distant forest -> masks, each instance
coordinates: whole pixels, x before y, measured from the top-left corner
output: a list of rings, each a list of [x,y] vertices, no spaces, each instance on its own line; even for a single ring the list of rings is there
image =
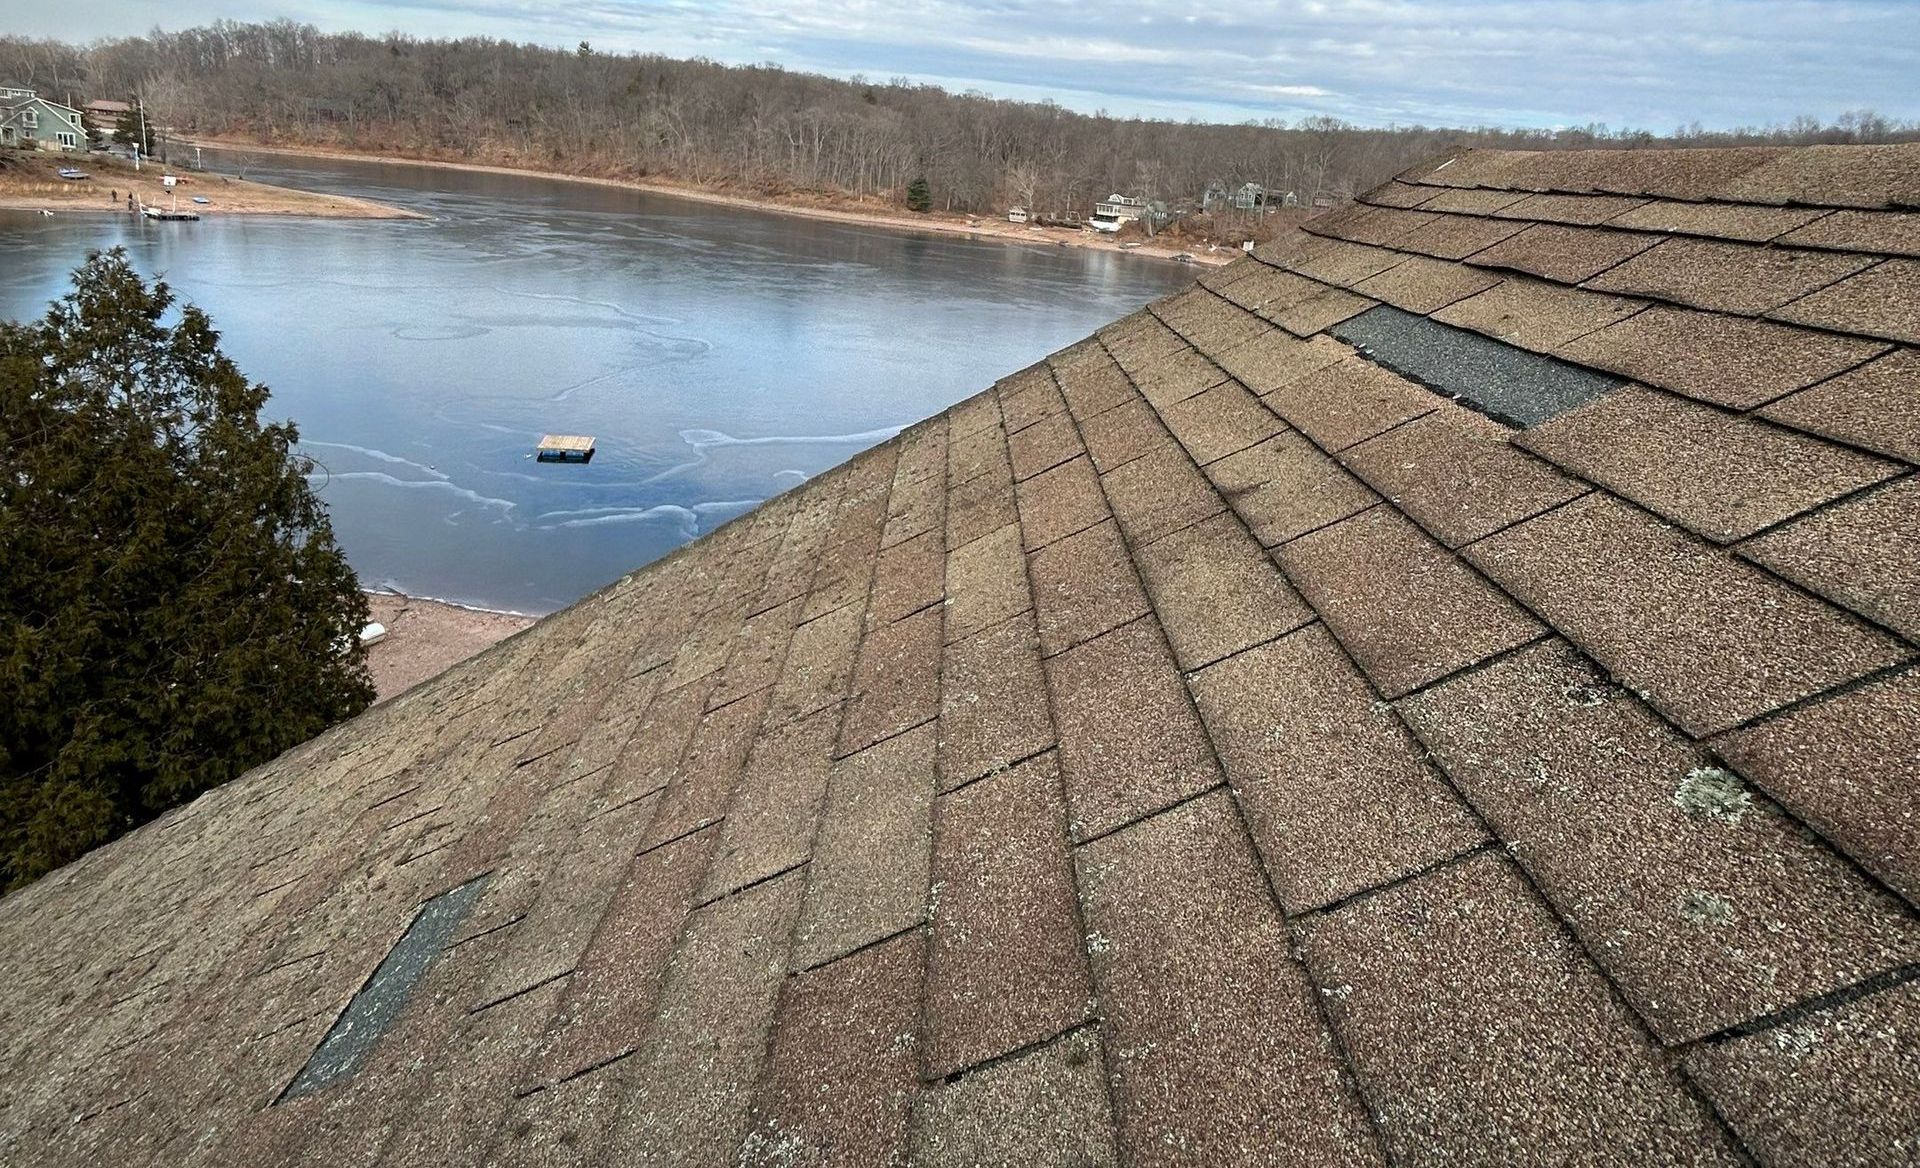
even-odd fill
[[[763,65],[736,67],[706,61],[549,48],[485,39],[438,40],[323,33],[308,25],[281,20],[266,24],[232,23],[80,45],[0,37],[0,82],[33,86],[54,99],[144,98],[150,118],[179,135],[250,136],[257,140],[734,188],[780,198],[800,195],[903,204],[909,183],[925,178],[936,210],[989,214],[1016,202],[1045,213],[1078,210],[1114,191],[1175,203],[1198,198],[1210,182],[1232,189],[1249,180],[1309,203],[1317,193],[1342,198],[1450,147],[1560,148],[1883,142],[1920,139],[1920,124],[1854,111],[1829,124],[1804,116],[1785,126],[1710,132],[1694,124],[1661,134],[1595,125],[1554,131],[1410,126],[1365,129],[1330,117],[1224,124],[1117,118],[891,80],[840,80]]]

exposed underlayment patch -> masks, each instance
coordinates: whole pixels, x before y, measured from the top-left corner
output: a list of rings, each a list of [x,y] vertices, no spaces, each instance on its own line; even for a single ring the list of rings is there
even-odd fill
[[[381,962],[370,979],[351,1000],[297,1076],[275,1102],[285,1102],[317,1091],[352,1075],[398,1017],[413,990],[435,957],[443,951],[485,886],[485,875],[429,899],[419,910],[409,928]]]
[[[1536,425],[1609,393],[1625,384],[1618,377],[1598,373],[1386,305],[1380,305],[1328,330],[1336,337],[1360,349],[1369,359],[1458,399],[1499,420],[1523,427]]]

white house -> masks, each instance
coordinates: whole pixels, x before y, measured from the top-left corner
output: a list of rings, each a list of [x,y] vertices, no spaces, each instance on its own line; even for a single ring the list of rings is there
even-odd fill
[[[80,150],[87,146],[89,139],[83,116],[77,109],[38,96],[33,90],[14,86],[0,86],[0,145],[32,145],[40,149],[59,150]]]
[[[1023,224],[1029,222],[1029,213],[1027,208],[1023,206],[1014,206],[1009,209],[1007,216],[1009,223]]]

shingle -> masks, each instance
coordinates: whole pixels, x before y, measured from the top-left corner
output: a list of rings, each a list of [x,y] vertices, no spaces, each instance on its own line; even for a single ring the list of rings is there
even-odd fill
[[[1512,277],[1482,293],[1457,302],[1433,314],[1433,320],[1473,330],[1536,352],[1551,352],[1580,337],[1623,320],[1646,306],[1643,301],[1605,295],[1522,277]]]
[[[897,480],[887,499],[888,515],[879,546],[883,549],[923,534],[942,530],[945,522],[947,488],[944,476],[936,472]],[[823,579],[828,568],[823,564]],[[817,579],[816,590],[821,586]]]
[[[1229,795],[1223,792],[1203,797],[1077,851],[1092,965],[1111,1040],[1121,1142],[1130,1164],[1383,1165],[1368,1122],[1323,1025],[1309,984],[1290,954],[1287,930],[1270,897]]]
[[[1048,417],[1066,413],[1066,403],[1048,367],[1043,364],[1038,367],[1045,380],[1036,378],[1019,382],[1005,381],[1001,383],[1001,404],[1006,428],[1010,441],[1013,434]],[[1021,388],[1012,388],[1017,383]]]
[[[1086,367],[1079,371],[1061,371],[1059,380],[1062,393],[1071,413],[1084,424],[1086,420],[1137,396],[1137,392],[1123,371],[1103,351],[1097,360],[1090,359]]]
[[[1228,380],[1201,394],[1166,408],[1160,416],[1196,463],[1205,464],[1258,443],[1285,426],[1238,381]]]
[[[1790,326],[1664,306],[1656,306],[1556,349],[1557,356],[1734,408],[1748,409],[1851,368],[1886,350],[1885,344],[1812,332]]]
[[[1509,430],[1465,408],[1444,408],[1343,451],[1340,461],[1446,546],[1456,548],[1575,497],[1586,488],[1512,445]]]
[[[1418,747],[1322,627],[1308,627],[1213,665],[1192,676],[1191,684],[1202,718],[1216,744],[1284,910],[1291,914],[1326,905],[1426,867],[1483,842],[1485,832],[1434,771],[1421,760]]]
[[[926,1168],[983,1168],[989,1166],[1048,1168],[1119,1168],[1114,1148],[1111,1108],[1105,1088],[1106,1069],[1098,1038],[1091,1030],[1079,1030],[1048,1045],[922,1093],[915,1102],[911,1163]]]
[[[948,450],[949,459],[948,478],[951,487],[956,487],[979,475],[992,473],[1000,478],[1011,478],[1004,431],[996,424],[963,435],[955,434],[950,438]]]
[[[1631,386],[1522,433],[1515,439],[1521,446],[1717,542],[1730,542],[1898,472],[1897,465],[1739,415],[1729,414],[1681,397]]]
[[[1000,426],[1001,421],[998,394],[990,392],[983,392],[966,399],[948,410],[948,434],[950,443],[987,428]]]
[[[938,727],[940,787],[943,792],[1055,745],[1034,615],[1025,612],[1005,622],[945,646],[941,676],[942,708]]]
[[[868,628],[876,628],[892,623],[943,598],[946,551],[940,532],[927,532],[882,551],[877,558],[866,619]]]
[[[1091,994],[1066,831],[1066,813],[1055,756],[1046,754],[942,797],[936,805],[932,936],[927,968],[925,1075],[938,1078],[1062,1033],[1086,1019]]]
[[[1577,284],[1661,242],[1657,237],[1612,230],[1539,224],[1467,258],[1469,264],[1514,269],[1561,283]]]
[[[1826,597],[1896,631],[1912,641],[1920,642],[1920,479],[1910,478],[1804,517],[1741,545],[1741,554]]]
[[[1196,287],[1188,295],[1195,298],[1186,303],[1178,317],[1168,317],[1168,323],[1183,335],[1197,350],[1209,355],[1242,343],[1269,330],[1265,321],[1231,302]]]
[[[1428,190],[1432,195],[1420,205],[1426,210],[1462,213],[1473,215],[1486,215],[1530,197],[1526,192],[1491,189],[1431,188],[1417,188]]]
[[[1920,344],[1920,259],[1888,259],[1887,261],[1806,296],[1771,312],[1772,317],[1814,326]]]
[[[700,884],[702,873],[713,850],[716,832],[699,832],[632,859],[599,920],[594,935],[567,983],[541,1044],[522,1075],[530,1083],[554,1083],[636,1049],[654,1015],[663,978]]]
[[[1304,224],[1307,230],[1369,244],[1387,245],[1422,228],[1437,218],[1435,214],[1354,203],[1337,211],[1317,216]]]
[[[1643,205],[1644,200],[1636,197],[1583,194],[1535,194],[1491,212],[1494,216],[1554,223],[1588,226],[1611,222],[1617,217]]]
[[[1714,240],[1672,238],[1593,278],[1586,286],[1601,291],[1652,297],[1718,311],[1748,315],[1764,313],[1849,276],[1874,262],[1870,259],[1830,252],[1780,247],[1760,247]]]
[[[1402,208],[1417,206],[1435,197],[1436,189],[1395,181],[1391,181],[1362,195],[1360,199],[1370,204]]]
[[[1081,441],[1070,417],[1063,410],[1009,436],[1009,449],[1015,482],[1022,481],[1082,453]]]
[[[1760,411],[1763,416],[1788,425],[1920,464],[1920,352],[1900,348],[1857,369],[1775,401]]]
[[[1415,1163],[1547,1165],[1739,1164],[1705,1111],[1660,1063],[1656,1051],[1587,960],[1503,857],[1485,853],[1314,918],[1305,928],[1305,952],[1392,1153]]]
[[[1698,1038],[1837,990],[1920,957],[1920,927],[1900,903],[1859,876],[1844,860],[1730,775],[1637,700],[1612,686],[1560,642],[1539,645],[1401,703],[1411,725],[1654,1032],[1668,1044]]]
[[[1033,553],[1030,565],[1043,656],[1052,656],[1149,612],[1148,602],[1137,581],[1128,552],[1113,521],[1104,521]]]
[[[1712,546],[1686,535],[1611,497],[1596,493],[1501,532],[1466,549],[1470,559],[1625,683],[1695,736],[1717,732],[1790,702],[1903,660],[1911,654],[1897,642]]]
[[[1002,468],[981,473],[952,488],[948,497],[946,547],[956,549],[1016,521],[1013,481],[1009,473]]]
[[[1215,486],[1263,545],[1270,547],[1356,513],[1380,501],[1377,496],[1297,431],[1287,431],[1257,446],[1209,465],[1205,470]]]
[[[935,788],[935,730],[924,725],[834,763],[813,856],[807,869],[804,907],[794,939],[794,968],[814,967],[918,924],[924,919],[929,883],[932,805]]]
[[[1350,286],[1402,262],[1405,257],[1401,252],[1350,242],[1322,239],[1316,241],[1300,258],[1286,264],[1291,269],[1319,281],[1343,287]]]
[[[1303,341],[1279,329],[1270,329],[1267,333],[1221,354],[1216,358],[1225,370],[1257,395],[1267,394],[1297,379],[1339,362],[1352,355],[1348,347],[1328,337],[1319,336]]]
[[[1019,484],[1016,489],[1025,548],[1035,550],[1107,518],[1109,514],[1098,476],[1087,458],[1076,458]]]
[[[759,734],[769,695],[764,689],[706,714],[692,737],[674,780],[667,788],[641,846],[651,846],[719,820],[724,815],[734,789],[744,771],[748,752]]]
[[[1911,731],[1920,721],[1920,673],[1909,671],[1799,708],[1716,741],[1716,749],[1732,764],[1795,814],[1847,851],[1856,861],[1916,905],[1920,905],[1920,807],[1912,797],[1913,776],[1920,771],[1920,742]]]
[[[1087,448],[1095,466],[1103,473],[1168,444],[1168,434],[1154,409],[1144,398],[1137,398],[1087,421],[1083,431]]]
[[[1459,559],[1390,508],[1375,508],[1288,543],[1277,555],[1292,580],[1384,694],[1390,699],[1539,635],[1542,627]]]
[[[646,1047],[637,1058],[633,1086],[610,1142],[610,1160],[663,1165],[729,1164],[746,1128],[752,1092],[763,1058],[801,888],[797,875],[767,882],[694,913],[674,959]]]
[[[770,700],[766,723],[769,727],[807,715],[843,699],[850,690],[863,616],[859,606],[847,606],[803,624],[796,630],[781,675]]]
[[[1156,622],[1150,615],[1047,660],[1046,668],[1060,742],[1073,839],[1084,840],[1163,809],[1220,781],[1219,771]]]
[[[1369,309],[1375,304],[1374,300],[1339,289],[1330,289],[1287,309],[1267,314],[1269,319],[1299,337],[1308,337]]]
[[[1223,513],[1140,549],[1136,562],[1155,609],[1183,670],[1193,670],[1244,648],[1269,640],[1312,620],[1315,614],[1297,595],[1235,517]]]
[[[755,1099],[752,1126],[739,1151],[739,1168],[791,1168],[795,1165],[875,1165],[902,1162],[906,1151],[910,1106],[919,1083],[912,1041],[920,1018],[924,936],[916,930],[787,980],[781,992],[765,1079]]]
[[[950,553],[947,572],[948,595],[945,639],[955,640],[999,623],[1032,606],[1025,572],[1021,528],[1017,523],[1010,523],[996,531]]]
[[[936,606],[869,633],[863,638],[837,752],[849,755],[936,716],[938,709],[938,670],[942,626],[940,609]]]
[[[1411,257],[1400,264],[1359,284],[1356,291],[1411,312],[1430,313],[1500,283],[1501,277],[1459,264],[1421,257]]]
[[[1338,451],[1436,409],[1442,400],[1422,387],[1362,358],[1356,357],[1303,378],[1262,398],[1275,412],[1327,450]]]
[[[1823,214],[1803,227],[1782,237],[1780,242],[1813,247],[1827,247],[1878,254],[1920,256],[1920,213],[1912,211],[1872,211],[1846,210]]]
[[[677,768],[682,754],[698,723],[705,704],[707,687],[697,684],[657,694],[616,762],[608,790],[620,792],[624,799],[633,799],[665,787]]]
[[[1278,311],[1299,303],[1326,290],[1326,286],[1318,281],[1275,267],[1257,264],[1251,275],[1222,290],[1221,295],[1244,310],[1256,312],[1267,309]]]
[[[1397,248],[1444,260],[1458,261],[1519,234],[1531,225],[1524,221],[1484,218],[1477,215],[1445,215],[1420,231],[1395,243]],[[1510,199],[1524,197],[1511,192],[1475,192]]]
[[[1184,451],[1170,444],[1101,476],[1110,504],[1131,545],[1138,547],[1225,510],[1225,504]]]
[[[704,902],[801,864],[808,858],[827,781],[839,716],[838,707],[830,707],[788,724],[767,729],[754,745],[741,780],[727,811],[700,897]]]
[[[1911,1160],[1914,1126],[1911,1089],[1920,1076],[1920,986],[1910,982],[1764,1031],[1696,1049],[1687,1059],[1687,1070],[1741,1140],[1765,1163],[1857,1168]]]
[[[1609,226],[1657,232],[1704,236],[1757,243],[1776,239],[1832,213],[1819,209],[1771,207],[1730,204],[1683,202],[1661,200],[1647,203],[1609,220]],[[1788,236],[1780,242],[1799,243],[1798,239]]]
[[[1762,166],[1747,171],[1723,189],[1724,197],[1751,202],[1802,203],[1869,208],[1920,205],[1920,145],[1905,143],[1894,145],[1850,146],[1805,146],[1783,153]]]
[[[491,1168],[583,1168],[601,1161],[605,1154],[606,1129],[624,1096],[626,1084],[622,1074],[630,1065],[624,1061],[507,1103],[494,1130],[494,1140],[483,1161]]]
[[[1118,366],[1136,380],[1140,372],[1160,360],[1191,349],[1182,338],[1143,309],[1117,326],[1101,331],[1100,335]]]
[[[1226,379],[1225,372],[1190,348],[1183,349],[1161,357],[1132,373],[1138,392],[1157,408],[1161,409],[1195,395]]]

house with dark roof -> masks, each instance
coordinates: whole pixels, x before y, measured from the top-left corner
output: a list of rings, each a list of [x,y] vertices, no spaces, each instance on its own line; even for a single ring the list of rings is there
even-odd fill
[[[0,1162],[42,1165],[1897,1165],[1920,1157],[1920,146],[1456,154],[1419,167],[835,468],[452,670],[0,901]]]

